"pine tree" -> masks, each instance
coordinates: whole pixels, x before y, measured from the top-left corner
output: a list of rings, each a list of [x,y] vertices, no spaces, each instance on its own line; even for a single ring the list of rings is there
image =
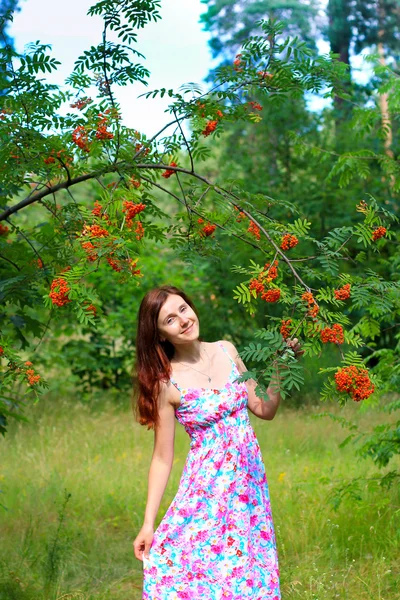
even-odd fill
[[[386,56],[390,56],[394,61],[399,61],[400,57],[400,0],[355,0],[352,17],[354,30],[355,51],[357,54],[366,48],[380,44],[382,44]]]
[[[209,43],[213,53],[214,57],[220,56],[230,58],[235,54],[245,40],[252,35],[256,35],[260,31],[255,23],[261,19],[273,19],[285,22],[284,36],[297,36],[304,40],[310,48],[316,49],[315,43],[319,29],[318,4],[317,0],[310,0],[306,2],[301,0],[216,0],[204,0],[208,10],[200,17],[206,29],[213,35]]]

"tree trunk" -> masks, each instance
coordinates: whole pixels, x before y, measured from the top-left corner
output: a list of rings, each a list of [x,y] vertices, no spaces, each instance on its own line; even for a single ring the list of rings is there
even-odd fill
[[[350,73],[350,45],[352,36],[352,32],[350,22],[350,4],[349,0],[329,0],[327,11],[329,20],[328,35],[331,52],[339,55],[339,61],[344,63],[349,66]],[[334,104],[336,115],[336,122],[341,121],[346,116],[345,111],[344,100],[337,96],[334,99]]]
[[[385,153],[390,159],[394,159],[394,154],[392,148],[393,137],[392,130],[392,123],[388,103],[388,93],[384,92],[383,94],[380,94],[378,99],[381,113],[382,126],[384,134],[384,149]],[[378,41],[377,48],[379,56],[379,61],[382,66],[386,66],[385,54],[383,40],[385,32],[384,30],[385,10],[381,0],[379,3],[379,14],[380,26],[378,32]],[[393,173],[390,177],[390,184],[391,188],[394,186],[395,180]]]

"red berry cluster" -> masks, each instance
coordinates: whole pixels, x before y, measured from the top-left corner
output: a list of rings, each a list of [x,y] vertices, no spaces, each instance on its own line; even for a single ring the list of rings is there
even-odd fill
[[[262,272],[261,272],[263,276],[267,283],[269,283],[273,280],[277,279],[278,275],[278,260],[275,260],[272,266],[270,263],[266,263]]]
[[[288,250],[291,248],[295,247],[298,243],[298,238],[294,235],[289,234],[285,234],[282,238],[280,247],[284,250]]]
[[[237,54],[234,61],[233,60],[234,70],[238,72],[242,71],[242,65],[243,63],[242,58],[242,54],[238,53],[240,54]]]
[[[54,147],[51,151],[49,156],[43,159],[45,164],[55,164],[57,158],[59,162],[58,168],[66,167],[71,167],[73,162],[73,156],[66,155],[66,149],[59,150],[55,155],[55,150]]]
[[[144,228],[141,222],[139,221],[137,221],[135,230],[136,238],[138,241],[142,239],[144,235]]]
[[[247,230],[250,233],[255,236],[257,240],[260,240],[260,230],[258,226],[252,221],[251,221]]]
[[[207,122],[204,128],[201,132],[203,136],[207,137],[208,136],[215,131],[218,125],[219,121],[220,120],[224,117],[224,113],[219,109],[215,111],[215,115],[214,118],[208,121]],[[204,109],[205,108],[205,104],[199,104],[199,108],[200,107]],[[205,111],[201,112],[201,116],[205,116]],[[212,112],[214,112],[214,108]]]
[[[342,326],[338,324],[334,324],[332,328],[327,327],[322,330],[320,334],[322,343],[326,343],[331,342],[331,343],[342,344],[344,343],[344,335]]]
[[[254,222],[250,220],[249,227],[248,225],[247,231],[253,235],[257,240],[260,240],[260,229]],[[239,223],[247,218],[247,217],[244,212],[240,211],[240,209],[235,206],[234,207],[234,208],[238,213],[236,220]]]
[[[9,229],[8,227],[3,225],[0,222],[0,235],[4,235],[5,236],[9,233]]]
[[[0,356],[4,355],[4,351],[3,347],[0,346]]]
[[[150,152],[151,151],[150,147],[145,148],[142,153],[141,151],[144,147],[143,144],[138,142],[138,143],[135,144],[135,153],[141,152],[142,155],[145,156],[147,156]],[[178,166],[173,163],[170,164],[176,166]]]
[[[94,216],[101,217],[102,215],[102,210],[103,208],[101,204],[96,200],[94,203],[94,207],[96,207],[91,211]]]
[[[113,256],[108,256],[107,259],[108,264],[109,264],[114,271],[118,272],[122,271],[123,267],[120,261],[115,259],[111,257]]]
[[[351,396],[354,401],[359,401],[367,398],[373,393],[375,388],[370,379],[367,370],[363,368],[359,368],[353,365],[350,366],[341,368],[339,368],[334,377],[335,379],[337,390],[340,392],[345,392]]]
[[[93,262],[97,260],[98,259],[98,255],[96,249],[98,248],[91,242],[90,241],[82,243],[82,248],[86,251],[87,255],[87,259],[89,262]]]
[[[94,209],[91,211],[93,215],[99,218],[100,218],[104,219],[110,226],[111,222],[109,216],[105,213],[102,211],[104,210],[102,204],[101,205],[98,201],[94,201]]]
[[[278,301],[280,297],[282,291],[278,288],[273,288],[275,289],[270,289],[265,292],[261,295],[261,299],[265,300],[266,302],[273,303]]]
[[[199,99],[196,103],[197,107],[199,110],[199,112],[200,116],[204,118],[205,116],[205,112],[206,104],[201,102]]]
[[[248,104],[255,110],[260,111],[263,109],[262,105],[254,101],[250,101]]]
[[[264,285],[264,284],[259,278],[257,279],[253,279],[250,281],[249,288],[251,290],[255,290],[257,295],[259,295],[263,293],[265,288]]]
[[[90,152],[90,146],[89,142],[88,133],[84,126],[77,126],[74,130],[72,134],[72,140],[79,148],[85,152]]]
[[[97,315],[97,311],[96,307],[92,304],[88,304],[90,305],[85,306],[85,310],[89,312],[92,312],[93,317],[95,317]]]
[[[136,179],[135,176],[132,176],[129,180],[130,185],[135,188],[137,189],[139,188],[141,184],[140,180]]]
[[[110,112],[109,108],[105,113],[106,114],[98,113],[98,119],[97,130],[95,135],[97,139],[102,140],[109,140],[114,138],[114,134],[113,134],[107,130],[109,123],[109,117],[105,116]]]
[[[130,271],[132,275],[141,275],[141,270],[136,268],[137,266],[138,259],[134,260],[133,259],[129,261],[127,262],[129,262],[128,266]]]
[[[349,298],[350,298],[351,292],[351,284],[345,284],[345,285],[338,289],[334,291],[335,298],[339,300],[345,300]]]
[[[258,71],[257,73],[258,75],[261,79],[272,78],[273,76],[273,74],[267,71]]]
[[[301,297],[303,301],[307,302],[308,305],[308,309],[307,314],[313,318],[317,316],[319,312],[319,308],[315,301],[315,300],[311,292],[305,292]]]
[[[207,122],[205,127],[202,132],[202,136],[203,135],[206,137],[210,135],[210,134],[214,132],[218,124],[218,120],[211,120]]]
[[[273,264],[267,263],[259,274],[258,277],[251,280],[249,286],[249,290],[256,290],[257,295],[262,295],[265,291],[265,285],[276,279],[278,276],[278,262],[276,259]]]
[[[267,302],[276,302],[280,299],[281,292],[280,288],[276,288],[265,290],[265,286],[278,277],[278,262],[276,259],[273,264],[267,263],[257,277],[252,279],[249,284],[249,290],[256,290],[256,295]]]
[[[32,386],[36,384],[41,378],[40,375],[36,374],[35,373],[34,369],[31,368],[27,368],[25,372],[26,375],[28,380],[28,385]],[[30,367],[32,366],[32,362],[28,361],[26,361],[24,366]]]
[[[137,275],[137,276],[141,275],[140,269],[136,269],[138,259],[135,260],[131,259],[115,259],[111,255],[106,258],[108,263],[114,271],[119,272],[127,268],[132,275]]]
[[[214,118],[217,117],[221,120],[224,116],[223,112],[219,109],[215,110],[215,107],[213,107],[209,106],[207,111],[206,108],[206,103],[203,103],[197,100],[196,104],[198,112],[200,116],[200,117],[204,118],[206,117],[206,113],[214,113]]]
[[[162,178],[163,176],[166,180],[167,179],[173,175],[174,173],[175,175],[175,170],[171,169],[166,169],[162,174]],[[178,163],[172,162],[171,161],[170,166],[175,167],[179,166],[176,164]]]
[[[387,231],[387,230],[385,227],[381,226],[379,227],[373,231],[372,236],[372,240],[375,241],[385,236]]]
[[[243,220],[247,218],[247,217],[244,212],[240,211],[235,205],[234,208],[238,213],[239,213],[236,218],[236,221],[239,223]]]
[[[147,207],[142,203],[135,203],[131,201],[123,201],[123,207],[122,212],[126,213],[126,223],[128,228],[131,229],[134,223],[133,219],[141,212]],[[144,233],[144,229],[141,222],[139,220],[136,225],[135,231],[137,239],[141,239]]]
[[[216,229],[216,225],[215,224],[207,223],[207,224],[203,226],[200,230],[199,234],[203,237],[208,237],[213,235]],[[204,223],[204,219],[200,218],[199,217],[198,222],[200,224]]]
[[[288,320],[282,320],[281,323],[280,332],[282,336],[285,340],[290,336],[291,330],[291,326],[292,320],[290,319],[286,319]]]
[[[96,224],[92,225],[85,225],[82,231],[82,236],[88,235],[93,238],[102,238],[107,237],[109,236],[109,232],[105,229]]]
[[[90,103],[92,102],[92,99],[87,97],[85,97],[81,99],[78,99],[75,103],[71,104],[70,105],[71,108],[78,108],[76,109],[81,110],[84,108]]]
[[[55,278],[51,284],[51,290],[49,294],[53,304],[59,306],[63,306],[71,301],[68,296],[70,289],[66,280],[62,278]]]
[[[142,203],[135,203],[131,201],[124,201],[123,203],[123,207],[122,212],[126,213],[126,217],[127,221],[130,221],[134,219],[134,217],[144,210],[147,206]]]

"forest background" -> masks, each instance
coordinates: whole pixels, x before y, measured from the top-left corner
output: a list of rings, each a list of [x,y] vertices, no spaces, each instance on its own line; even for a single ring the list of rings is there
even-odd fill
[[[22,61],[8,35],[9,19],[2,20],[2,149],[0,248],[1,339],[2,527],[0,598],[140,598],[141,565],[135,564],[130,545],[141,524],[145,501],[147,468],[151,457],[152,434],[133,422],[130,410],[137,305],[147,290],[166,281],[183,288],[197,302],[204,339],[232,339],[254,371],[273,357],[283,361],[284,338],[296,331],[307,351],[300,364],[290,356],[282,410],[273,423],[254,422],[269,476],[281,563],[283,598],[328,599],[399,598],[399,531],[399,335],[399,237],[395,216],[399,204],[400,4],[395,0],[332,0],[324,7],[315,2],[204,1],[203,27],[210,33],[210,46],[218,66],[201,85],[192,84],[169,94],[175,106],[167,120],[189,112],[191,121],[162,141],[156,152],[144,133],[122,131],[118,124],[107,77],[96,79],[101,115],[56,116],[59,107],[40,75],[57,68],[46,47],[31,47]],[[90,143],[92,165],[108,164],[119,135],[121,154],[126,143],[162,168],[168,191],[145,169],[134,167],[127,187],[125,171],[104,172],[74,188],[65,185],[31,203],[34,194],[68,179],[75,149],[82,164]],[[114,201],[131,225],[110,252],[96,236],[78,236],[89,221],[113,231],[102,210],[107,206],[112,220]],[[357,405],[333,378],[340,368],[368,369],[365,399]],[[160,512],[160,519],[176,490],[188,447],[186,435],[178,428],[174,470]],[[89,107],[84,59],[69,82],[75,93],[62,97],[81,111]],[[116,56],[107,76],[117,73],[115,84],[146,80],[146,69]],[[263,51],[269,60],[257,87],[246,83]],[[365,83],[355,83],[351,65],[365,51]],[[318,40],[327,40],[336,58],[318,62]],[[185,180],[192,159],[201,164],[202,183]],[[1,14],[19,9],[16,0],[2,0]],[[148,20],[156,20],[157,2],[147,2]],[[103,60],[92,50],[87,73]],[[314,110],[312,98],[326,96],[323,109]],[[288,36],[293,49],[290,57],[279,44]],[[279,275],[266,282],[277,255]],[[220,192],[233,202],[230,212],[219,200]],[[312,280],[312,286],[301,289],[299,277]],[[10,59],[19,65],[18,77],[10,71]],[[291,257],[285,266],[277,248]],[[30,104],[34,89],[44,96]],[[277,19],[282,25],[263,23],[259,19]],[[100,13],[114,2],[97,3]],[[263,285],[264,299],[253,282]],[[264,254],[270,266],[259,266]],[[317,306],[321,316],[308,314]],[[219,97],[209,92],[219,85]],[[260,381],[269,380],[266,367]],[[80,252],[69,238],[78,239]],[[52,130],[45,119],[52,114]],[[252,45],[241,47],[253,35]]]

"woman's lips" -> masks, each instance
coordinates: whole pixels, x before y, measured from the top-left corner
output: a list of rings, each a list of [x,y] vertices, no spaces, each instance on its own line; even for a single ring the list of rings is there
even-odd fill
[[[193,325],[195,324],[193,324],[183,332],[181,333],[184,334],[185,334],[189,332],[193,329]]]

